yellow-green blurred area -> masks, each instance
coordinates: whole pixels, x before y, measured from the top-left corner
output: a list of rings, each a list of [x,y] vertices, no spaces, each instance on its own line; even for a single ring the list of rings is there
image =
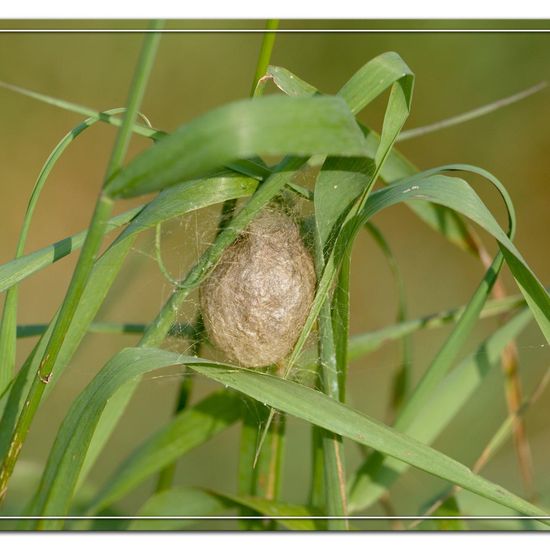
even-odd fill
[[[400,54],[417,76],[412,111],[406,129],[428,124],[506,97],[550,78],[550,33],[465,32],[439,33],[362,32],[342,33],[315,32],[278,34],[271,63],[286,68],[326,93],[335,93],[358,68],[378,54],[392,49]],[[550,90],[546,90],[476,120],[399,144],[399,148],[420,170],[455,162],[476,164],[497,176],[509,190],[518,214],[517,247],[544,285],[550,284],[549,234],[550,230]],[[0,80],[100,110],[124,106],[143,35],[136,33],[0,33]],[[197,33],[165,33],[141,109],[155,127],[169,132],[205,111],[249,95],[262,35],[255,33]],[[83,117],[0,88],[1,264],[12,259],[32,186],[52,147]],[[405,279],[410,318],[465,304],[484,273],[478,260],[450,244],[416,218],[404,205],[383,212],[373,220],[387,238]],[[58,162],[36,210],[26,251],[30,252],[87,227],[116,133],[113,127],[98,124],[78,138]],[[8,503],[28,497],[29,471],[42,469],[58,427],[73,399],[116,351],[137,342],[137,336],[88,335],[37,416],[10,489]],[[170,418],[181,376],[176,373],[159,373],[146,378],[88,479],[91,488],[100,486],[132,449]],[[150,322],[173,289],[155,262],[152,232],[140,238],[109,294],[97,319],[121,322]],[[398,294],[388,264],[367,231],[358,238],[353,250],[351,292],[351,333],[356,334],[395,322]],[[498,367],[433,446],[470,466],[506,416],[504,378]],[[176,483],[236,492],[240,429],[236,426],[180,460]],[[368,414],[386,421],[392,379],[400,363],[400,345],[390,344],[351,365],[348,383],[350,403]],[[18,315],[19,324],[48,322],[62,301],[78,254],[73,254],[22,282]],[[163,234],[163,258],[174,276],[182,276],[196,254],[213,238],[218,208],[166,224]],[[310,468],[309,428],[304,422],[289,421],[282,495],[286,501],[306,502]],[[542,505],[550,506],[550,480],[546,472],[550,454],[550,394],[546,392],[525,417],[532,451],[536,487]],[[412,469],[393,487],[392,502],[398,514],[417,514],[418,507],[445,485],[442,481]],[[518,340],[521,378],[527,396],[549,366],[548,346],[533,323]],[[507,444],[481,473],[520,495],[524,494],[512,442]],[[355,22],[345,23],[346,28],[446,28],[520,28],[518,22]],[[413,370],[416,381],[450,331],[446,327],[414,336]],[[144,28],[145,22],[2,22],[5,28]],[[471,182],[503,225],[506,219],[501,200],[484,180],[471,178]],[[170,22],[166,28],[263,28],[263,22]],[[120,501],[117,512],[134,513],[153,488],[153,479]],[[380,131],[387,94],[359,115],[361,121]],[[462,354],[472,351],[498,325],[496,320],[481,321]],[[359,465],[362,456],[353,444],[346,447],[349,472]],[[214,383],[196,379],[193,402],[215,387]],[[281,29],[316,28],[313,22],[282,21]],[[19,341],[18,365],[31,350],[34,340]],[[494,512],[497,507],[471,498],[472,510]],[[136,136],[129,154],[129,159],[150,144]],[[197,304],[195,295],[179,320],[190,320]],[[502,277],[510,294],[519,292],[506,269]],[[120,201],[119,212],[139,202]],[[323,21],[321,28],[336,28],[340,23]],[[497,250],[491,240],[482,236],[491,252]],[[386,511],[378,505],[369,511],[377,515]]]

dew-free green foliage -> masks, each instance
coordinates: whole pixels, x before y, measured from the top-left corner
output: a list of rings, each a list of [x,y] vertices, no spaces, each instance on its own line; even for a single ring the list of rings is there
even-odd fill
[[[0,500],[10,488],[10,479],[33,420],[89,331],[142,334],[138,345],[118,351],[73,402],[55,438],[41,476],[23,513],[34,518],[22,521],[21,528],[44,529],[71,528],[62,516],[74,515],[76,501],[85,516],[113,515],[123,497],[156,474],[163,480],[140,506],[136,519],[117,524],[130,530],[190,528],[199,516],[237,515],[242,529],[353,529],[347,517],[369,511],[411,466],[478,495],[513,514],[538,517],[540,525],[550,524],[545,510],[489,480],[431,446],[499,362],[504,349],[534,320],[550,344],[550,296],[513,243],[516,222],[513,204],[502,182],[481,168],[464,164],[447,165],[420,172],[394,148],[413,102],[414,74],[397,52],[384,53],[366,63],[330,97],[284,68],[268,66],[274,35],[265,39],[251,98],[221,106],[182,125],[170,135],[136,122],[160,34],[152,33],[145,38],[126,109],[100,112],[12,86],[8,88],[89,117],[61,140],[42,169],[29,204],[15,259],[0,267],[0,291],[7,291],[0,333],[0,459]],[[200,318],[179,324],[177,314],[231,244],[262,209],[284,195],[284,200],[312,201],[313,217],[308,226],[317,275],[317,291],[305,325],[284,366],[251,370],[202,358]],[[495,241],[499,251],[464,307],[419,319],[407,320],[405,283],[382,232],[374,225],[378,213],[401,203],[463,252],[484,259],[476,232],[481,229]],[[93,321],[139,235],[185,214],[224,204],[216,237],[177,284],[172,295],[150,323],[105,324]],[[53,166],[79,134],[99,122],[119,126],[119,133],[91,223],[84,231],[24,256],[24,247],[36,202]],[[175,415],[120,462],[104,485],[82,498],[87,476],[99,456],[108,456],[109,440],[144,374],[175,365],[220,384],[220,388],[192,405],[188,404],[189,383]],[[403,344],[403,362],[393,392],[393,427],[372,418],[346,403],[347,366],[353,359],[367,355],[385,343],[443,324],[453,325],[449,335],[416,384],[411,380],[409,346]],[[399,295],[397,323],[366,334],[349,336],[350,276],[355,238],[366,227],[391,265]],[[227,493],[205,488],[173,485],[170,469],[176,461],[237,423],[243,433],[236,493]],[[16,326],[18,283],[82,247],[69,292],[49,325]],[[285,415],[292,415],[312,427],[311,492],[298,503],[281,501],[282,459],[294,459],[285,448]],[[481,176],[498,191],[506,208],[509,225],[503,229],[467,180],[470,175]],[[482,318],[512,312],[513,316],[473,351],[466,349],[468,339]],[[358,122],[356,115],[385,92],[389,90],[380,134]],[[489,300],[503,264],[507,265],[522,295]],[[344,443],[347,438],[371,452],[356,471],[347,471]],[[132,132],[152,138],[154,144],[125,164],[124,158]],[[40,335],[39,341],[16,373],[15,358],[17,338]],[[162,348],[168,335],[192,340],[197,355],[181,355]],[[137,207],[111,218],[114,201],[156,193]],[[459,502],[450,494],[433,513],[435,517],[460,516]],[[266,422],[251,427],[244,402],[261,406]],[[318,374],[314,382],[291,378],[297,367]],[[108,232],[123,228],[101,255],[97,253]],[[442,528],[465,528],[467,523],[451,518]],[[279,92],[261,98],[271,79]],[[300,183],[304,173],[314,182],[310,189]],[[275,164],[262,160],[275,155],[283,158]],[[499,442],[511,433],[511,427],[499,434]]]

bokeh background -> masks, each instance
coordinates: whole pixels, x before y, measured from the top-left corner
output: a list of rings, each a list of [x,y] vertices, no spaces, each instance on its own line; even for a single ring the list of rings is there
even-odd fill
[[[384,51],[397,50],[417,75],[413,107],[406,129],[427,124],[508,96],[550,78],[550,35],[545,33],[462,32],[444,33],[316,33],[278,34],[271,63],[285,67],[326,93],[334,93],[365,62]],[[450,162],[474,163],[492,172],[506,185],[516,206],[518,218],[517,246],[543,283],[550,283],[549,229],[550,215],[550,93],[548,89],[520,102],[468,123],[400,144],[399,149],[422,170]],[[123,106],[143,36],[137,33],[4,33],[0,33],[0,80],[101,110]],[[195,32],[164,34],[142,109],[155,127],[170,131],[201,113],[249,94],[262,35]],[[61,137],[81,120],[79,116],[0,88],[0,263],[12,259],[32,185],[47,155]],[[405,280],[411,318],[465,303],[483,274],[479,263],[422,224],[406,207],[397,206],[374,219],[390,243]],[[89,221],[115,135],[114,128],[98,124],[73,143],[52,174],[38,206],[27,247],[29,252],[83,229]],[[88,335],[38,416],[22,455],[10,502],[23,499],[33,471],[43,466],[59,424],[75,396],[118,348],[136,343],[136,336]],[[90,477],[90,487],[99,486],[135,446],[170,417],[180,379],[179,375],[149,376],[143,383]],[[151,321],[172,289],[154,261],[151,233],[140,238],[98,316],[100,320],[139,322]],[[397,298],[389,267],[367,232],[357,239],[352,263],[351,326],[354,335],[395,321]],[[457,418],[435,443],[435,447],[471,465],[506,414],[502,374],[496,368]],[[177,483],[236,491],[239,431],[236,426],[179,461]],[[350,399],[356,407],[377,418],[386,419],[391,380],[400,361],[397,343],[352,364],[349,380]],[[18,323],[47,323],[62,300],[77,256],[73,255],[22,282]],[[215,223],[215,210],[166,224],[163,242],[164,259],[174,275],[182,275],[197,251],[207,244]],[[309,430],[302,422],[290,420],[282,497],[288,500],[305,500],[310,465]],[[550,505],[550,482],[546,467],[550,458],[550,398],[547,393],[527,415],[528,433],[533,452],[535,480],[543,504]],[[463,28],[544,27],[544,22],[477,22],[283,21],[280,28]],[[519,339],[521,375],[527,394],[548,367],[548,348],[536,326],[531,326]],[[394,486],[393,501],[398,513],[411,514],[444,483],[412,469]],[[512,444],[507,444],[484,470],[485,476],[523,494]],[[446,328],[415,335],[413,369],[418,378],[449,332]],[[3,22],[1,28],[144,28],[145,22]],[[263,28],[263,21],[187,22],[170,21],[166,28]],[[504,224],[504,208],[486,183],[471,179],[482,197]],[[144,500],[153,484],[146,483],[122,501],[119,511],[132,514]],[[387,95],[359,115],[361,120],[379,130]],[[483,321],[470,340],[468,352],[494,329],[496,321]],[[214,387],[213,383],[196,379],[194,401]],[[360,454],[351,444],[347,454],[350,469],[359,464]],[[19,341],[18,362],[23,361],[34,341]],[[139,136],[132,145],[130,157],[149,145]],[[503,276],[510,293],[518,293],[507,271]],[[197,304],[192,300],[180,318],[188,318]],[[120,212],[136,203],[128,201],[118,206]],[[490,251],[496,247],[486,238]]]

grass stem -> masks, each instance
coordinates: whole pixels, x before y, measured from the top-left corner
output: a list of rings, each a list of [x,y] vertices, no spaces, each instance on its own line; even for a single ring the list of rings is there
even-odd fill
[[[83,247],[65,297],[51,335],[41,360],[36,374],[15,427],[7,455],[0,471],[0,503],[5,495],[8,483],[52,372],[56,360],[68,329],[71,323],[93,267],[98,252],[113,208],[113,200],[102,191],[98,198]],[[104,180],[103,188],[114,174],[120,169],[130,141],[132,130],[152,67],[160,35],[156,33],[146,34],[141,54],[130,90],[127,109],[113,149]],[[153,30],[160,28],[160,24],[156,22],[152,25]]]

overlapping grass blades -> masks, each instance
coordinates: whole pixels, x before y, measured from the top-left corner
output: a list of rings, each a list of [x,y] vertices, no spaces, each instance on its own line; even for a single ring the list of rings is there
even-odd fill
[[[430,200],[456,210],[474,220],[498,240],[514,257],[521,258],[514,246],[469,185],[462,179],[439,175],[429,175],[423,179],[418,177],[413,186],[406,182],[382,189],[372,194],[361,214],[360,218],[363,223],[378,212],[392,205],[409,200]],[[38,497],[39,501],[52,503],[53,509],[48,510],[46,504],[35,509],[35,513],[60,514],[68,506],[81,464],[72,458],[66,464],[67,471],[62,475],[58,469],[64,467],[63,455],[74,457],[75,453],[73,445],[78,445],[77,441],[71,438],[74,422],[83,422],[75,418],[92,411],[92,406],[97,406],[98,410],[90,428],[90,439],[93,433],[94,424],[101,415],[102,404],[93,405],[94,391],[90,385],[78,400],[79,404],[67,418],[67,424],[61,429],[53,449]],[[393,438],[388,434],[392,431],[385,427],[383,433],[373,444],[369,431],[361,435],[360,442],[365,442],[363,438],[367,438],[373,447],[390,456],[397,456],[388,451],[387,444]],[[303,406],[310,407],[309,413],[300,412],[301,417],[326,429],[326,426],[317,415],[322,416],[327,408],[316,401]],[[257,399],[256,394],[246,390],[237,382],[227,383],[227,376],[231,379],[247,376],[246,371],[238,369],[219,380]],[[407,442],[400,450],[399,459],[419,467],[424,467],[407,459],[410,455],[411,442],[404,436]],[[525,277],[534,285],[541,285],[523,262],[518,260]],[[446,479],[457,474],[452,467],[446,474],[445,467],[438,471],[427,470]],[[104,392],[107,374],[103,374],[97,383]],[[335,433],[358,439],[357,432],[350,433],[339,430]],[[81,450],[77,453],[83,460],[89,441],[85,441]],[[213,377],[211,373],[201,369],[194,369],[209,377]],[[484,495],[493,499],[496,494],[488,490]],[[176,362],[181,362],[173,353],[170,357]],[[285,412],[290,412],[279,405],[273,405]],[[142,357],[136,350],[134,360]],[[525,513],[526,508],[522,506],[517,510]],[[123,368],[116,362],[118,368]],[[116,368],[111,366],[107,370]]]
[[[372,504],[410,464],[526,515],[546,515],[543,511],[469,471],[460,464],[423,444],[431,442],[466,402],[508,341],[516,337],[533,315],[546,338],[550,342],[550,297],[512,243],[514,224],[513,207],[504,187],[488,172],[466,165],[452,165],[417,174],[415,168],[392,148],[410,111],[414,76],[399,55],[389,51],[366,64],[343,86],[337,97],[321,96],[315,88],[284,69],[270,66],[268,74],[287,95],[241,101],[217,109],[183,126],[170,136],[129,123],[124,129],[159,139],[157,145],[138,156],[125,169],[113,171],[105,186],[106,198],[131,197],[158,190],[162,192],[146,206],[118,217],[111,225],[130,223],[105,254],[96,262],[52,369],[54,384],[84,336],[138,233],[173,217],[209,205],[244,197],[251,197],[185,277],[155,320],[145,328],[138,348],[124,350],[114,357],[75,401],[59,431],[29,512],[38,515],[63,515],[70,508],[72,497],[116,426],[143,373],[180,363],[253,399],[326,430],[316,445],[323,445],[315,476],[324,468],[324,482],[315,486],[313,502],[335,516],[347,513],[339,437],[346,437],[378,450],[352,479],[351,510]],[[357,233],[377,212],[401,202],[411,207],[421,218],[461,248],[478,254],[478,246],[460,216],[468,217],[497,240],[501,252],[465,308],[451,316],[459,321],[423,379],[405,401],[397,427],[409,435],[393,430],[344,405],[347,363],[358,351],[367,352],[387,338],[410,333],[426,323],[412,320],[368,337],[352,339],[348,350],[350,249]],[[303,165],[320,168],[313,194],[319,282],[313,308],[289,361],[289,368],[298,361],[306,340],[316,321],[319,325],[323,389],[327,395],[283,379],[191,357],[184,357],[157,349],[173,326],[177,309],[202,282],[221,255],[257,213],[287,185],[310,199],[312,194],[296,185],[293,179]],[[221,390],[178,416],[134,451],[90,504],[90,512],[114,502],[138,483],[236,421],[242,415],[236,394]],[[488,339],[480,353],[462,362],[452,374],[446,374],[481,314],[504,259],[509,266],[529,307]],[[55,323],[54,319],[1,402],[5,409],[0,425],[0,456],[8,450],[17,418]],[[0,267],[0,288],[7,288],[82,244],[85,234],[79,234],[63,245],[56,245]],[[496,185],[506,203],[511,226],[507,235],[464,179],[442,175],[448,170],[478,173]],[[249,509],[264,515],[303,515],[313,510],[296,505],[243,496],[202,493],[206,509],[212,510],[215,503]],[[381,135],[355,122],[354,115],[387,89],[391,87]],[[168,511],[185,490],[177,489],[156,495],[142,510]],[[288,155],[273,169],[252,157],[261,154]],[[37,521],[38,528],[59,528],[61,520]],[[392,186],[371,192],[379,176]],[[92,113],[99,120],[119,124],[110,114]],[[14,316],[6,331],[10,341],[16,337]],[[331,519],[327,526],[332,529],[346,527],[341,520]],[[315,524],[294,522],[282,525],[312,529]],[[436,420],[426,420],[427,406]]]
[[[365,142],[362,134],[344,101],[335,97],[293,98],[282,96],[273,96],[251,100],[243,100],[215,109],[183,126],[168,137],[162,139],[156,147],[147,150],[135,159],[109,182],[105,191],[112,197],[131,197],[162,189],[176,183],[190,179],[220,168],[231,161],[249,158],[259,154],[303,156],[317,154],[328,154],[344,156],[362,156],[365,151]]]
[[[31,513],[35,515],[56,516],[66,513],[84,455],[102,411],[109,397],[130,380],[148,372],[175,364],[184,365],[203,375],[273,407],[382,452],[506,506],[526,515],[545,516],[545,512],[502,488],[474,474],[466,467],[437,451],[372,419],[321,393],[296,383],[263,373],[216,363],[200,358],[184,356],[163,350],[151,348],[127,348],[116,355],[101,371],[74,403],[61,428],[46,467]],[[59,528],[62,524],[62,520],[43,520],[38,523],[39,528]]]

